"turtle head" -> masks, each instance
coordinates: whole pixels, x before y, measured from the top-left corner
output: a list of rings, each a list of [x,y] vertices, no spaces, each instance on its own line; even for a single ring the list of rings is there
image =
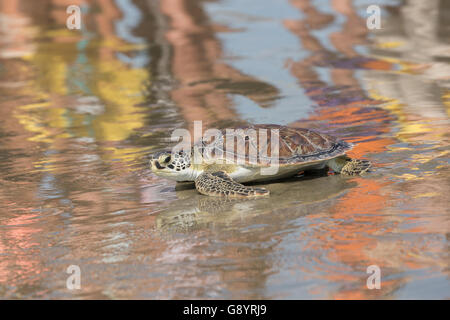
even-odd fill
[[[180,181],[192,181],[193,171],[191,167],[191,159],[190,154],[182,150],[174,152],[174,151],[167,150],[165,151],[161,151],[152,155],[150,159],[150,168],[152,172],[159,176],[169,179]]]

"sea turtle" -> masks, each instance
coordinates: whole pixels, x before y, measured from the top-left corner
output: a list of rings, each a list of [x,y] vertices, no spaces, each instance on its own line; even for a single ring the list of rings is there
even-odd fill
[[[334,172],[349,175],[361,174],[367,171],[371,165],[369,161],[349,158],[346,154],[354,145],[314,130],[267,124],[265,125],[254,125],[230,129],[218,130],[214,138],[201,140],[188,149],[173,151],[161,151],[151,156],[150,165],[152,172],[159,176],[178,181],[194,181],[196,189],[202,194],[212,196],[220,196],[238,198],[265,196],[269,194],[268,190],[260,187],[246,186],[240,183],[276,180],[282,178],[293,176],[302,171],[331,168]],[[272,174],[264,173],[262,169],[266,169],[275,164],[279,166]],[[228,147],[231,140],[233,149]],[[262,136],[260,132],[267,133]]]

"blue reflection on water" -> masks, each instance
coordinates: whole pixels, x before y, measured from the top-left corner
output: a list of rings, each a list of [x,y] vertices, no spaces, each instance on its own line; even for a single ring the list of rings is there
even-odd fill
[[[283,25],[283,19],[301,19],[301,13],[283,1],[248,1],[243,4],[241,0],[229,0],[219,4],[211,3],[205,6],[210,16],[214,18],[214,22],[239,30],[239,32],[220,33],[219,37],[224,46],[226,54],[231,57],[227,63],[247,74],[278,87],[283,98],[276,101],[274,106],[270,108],[261,108],[251,100],[242,96],[233,96],[238,112],[242,118],[257,123],[268,123],[286,124],[295,119],[305,118],[312,109],[313,103],[297,84],[297,79],[293,77],[286,67],[286,63],[291,60],[302,60],[308,56],[309,52],[302,50],[301,45],[297,37],[288,31]]]

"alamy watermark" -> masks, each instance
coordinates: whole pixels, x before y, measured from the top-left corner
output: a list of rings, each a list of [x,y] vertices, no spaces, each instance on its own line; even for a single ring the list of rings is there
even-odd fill
[[[269,129],[261,128],[247,128],[243,129],[239,128],[229,128],[221,130],[213,128],[202,131],[202,121],[194,121],[194,137],[187,129],[177,129],[172,132],[171,141],[181,141],[171,149],[172,154],[180,153],[191,154],[191,162],[194,164],[210,164],[241,165],[247,163],[251,165],[262,165],[260,171],[261,175],[272,175],[278,172],[279,164],[280,136],[279,129],[273,128]]]
[[[78,30],[81,29],[81,10],[79,6],[75,5],[71,5],[66,8],[66,14],[70,14],[66,20],[66,24],[67,28],[71,30],[76,29]]]
[[[72,290],[77,290],[81,289],[81,270],[79,266],[77,265],[71,265],[67,268],[66,273],[71,275],[66,279],[66,285],[67,289]]]
[[[367,7],[366,12],[369,15],[366,21],[366,25],[369,30],[380,29],[381,29],[381,10],[379,6],[377,5],[371,5]]]
[[[375,265],[369,265],[366,270],[367,274],[371,274],[367,279],[366,285],[369,290],[377,289],[381,289],[381,270],[379,266]]]

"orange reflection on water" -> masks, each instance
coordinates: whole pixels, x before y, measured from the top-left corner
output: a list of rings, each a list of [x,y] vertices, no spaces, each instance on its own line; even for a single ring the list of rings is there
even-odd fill
[[[180,81],[180,87],[173,90],[171,94],[188,126],[191,130],[194,121],[203,121],[205,126],[223,120],[237,119],[237,115],[233,108],[233,103],[228,94],[243,94],[260,106],[270,106],[270,99],[278,94],[278,89],[269,84],[247,75],[220,60],[224,55],[222,46],[216,34],[215,26],[209,23],[201,1],[177,0],[161,1],[161,10],[170,20],[170,28],[166,33],[166,38],[172,46],[173,53],[172,64],[172,71],[176,79]],[[252,87],[263,87],[263,90],[256,90]]]
[[[264,208],[243,204],[219,217],[207,211],[221,206],[212,199],[196,198],[196,190],[175,191],[174,184],[150,175],[144,155],[152,148],[161,147],[166,140],[153,137],[155,129],[162,127],[166,138],[173,127],[193,125],[193,120],[203,120],[205,127],[219,121],[239,121],[232,95],[244,95],[263,109],[276,105],[281,89],[222,61],[226,53],[219,32],[241,32],[238,36],[249,36],[244,31],[214,24],[205,7],[206,0],[129,1],[143,17],[141,24],[131,27],[130,35],[143,37],[142,43],[129,43],[116,27],[126,18],[135,19],[119,2],[111,0],[86,1],[88,10],[83,17],[86,29],[70,32],[65,26],[67,0],[32,2],[14,0],[0,3],[2,13],[12,17],[11,38],[0,37],[1,97],[0,120],[2,124],[1,146],[7,153],[1,164],[1,215],[0,252],[7,255],[0,262],[0,280],[15,288],[7,296],[18,297],[22,292],[39,297],[42,291],[33,287],[37,274],[45,272],[54,260],[44,250],[55,243],[63,259],[51,265],[61,272],[66,261],[93,261],[95,279],[85,284],[84,291],[89,298],[145,297],[186,298],[228,294],[232,298],[272,298],[285,294],[295,296],[304,282],[293,283],[292,279],[273,290],[271,277],[292,264],[306,275],[323,281],[312,284],[309,297],[323,296],[337,299],[395,297],[397,289],[410,281],[402,272],[433,268],[438,276],[449,274],[445,258],[448,223],[446,218],[448,181],[447,127],[443,125],[449,116],[448,91],[426,85],[446,78],[430,65],[406,60],[377,54],[359,55],[357,46],[368,45],[368,32],[352,1],[331,1],[333,13],[323,13],[317,2],[305,0],[286,1],[302,12],[302,19],[279,21],[310,55],[303,59],[285,61],[286,70],[297,80],[279,85],[298,85],[315,107],[307,119],[287,119],[292,126],[314,128],[358,144],[349,154],[353,157],[374,159],[376,170],[373,175],[332,181],[337,185],[326,193],[315,183],[310,204],[299,202],[295,192]],[[290,243],[289,234],[311,232],[298,241],[314,251],[313,265],[295,265],[290,252],[278,244],[284,242],[298,255],[305,254]],[[158,220],[182,221],[186,216],[197,229],[166,235],[158,227]],[[380,265],[384,279],[381,292],[366,289],[366,267],[372,264]],[[169,89],[154,87],[164,76],[179,81]],[[130,64],[137,52],[148,56],[150,63],[137,66]],[[402,41],[388,42],[380,40],[377,49],[401,48]],[[52,215],[36,210],[42,204],[61,210]],[[143,173],[141,178],[131,174],[130,163],[137,164]],[[49,282],[48,287],[54,292],[64,288],[64,283]],[[158,100],[162,90],[174,101]],[[312,229],[295,224],[304,217]],[[345,19],[341,27],[326,29],[338,23],[337,17]],[[417,92],[413,99],[427,97],[418,104],[408,98]],[[168,52],[160,53],[161,43],[167,44]],[[155,67],[165,63],[166,74]],[[60,234],[53,231],[62,225],[65,229]],[[385,158],[395,169],[388,171]],[[272,48],[275,56],[284,48]],[[201,213],[208,223],[201,224]],[[439,110],[443,102],[448,109]],[[427,212],[416,213],[415,207]],[[70,1],[81,6],[83,1]]]
[[[11,218],[2,218],[2,231],[0,234],[0,253],[3,257],[0,261],[0,283],[6,286],[14,287],[20,285],[23,281],[27,281],[29,285],[40,280],[35,279],[37,275],[45,271],[42,267],[42,261],[36,251],[41,247],[36,237],[44,229],[34,226],[33,220],[39,217],[39,213],[24,213],[36,210],[28,208],[19,208],[15,205],[10,207],[16,212],[23,212],[19,215]],[[12,215],[5,212],[1,216],[8,215]],[[34,254],[29,253],[34,252]]]

